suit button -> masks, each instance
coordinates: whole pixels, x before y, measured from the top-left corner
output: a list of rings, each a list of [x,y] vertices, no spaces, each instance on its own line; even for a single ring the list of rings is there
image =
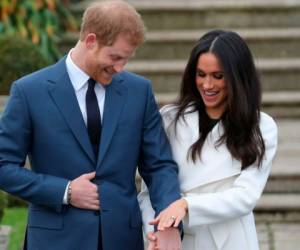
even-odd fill
[[[99,216],[100,212],[98,211],[94,211],[94,215],[97,216]]]

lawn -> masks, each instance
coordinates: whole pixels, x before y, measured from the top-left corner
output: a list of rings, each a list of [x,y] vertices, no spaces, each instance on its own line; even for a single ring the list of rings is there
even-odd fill
[[[23,243],[25,233],[25,229],[27,221],[27,208],[21,207],[15,207],[13,208],[7,208],[5,211],[4,217],[2,222],[1,223],[1,224],[5,225],[9,225],[13,228],[10,235],[9,244],[8,250],[20,250]]]

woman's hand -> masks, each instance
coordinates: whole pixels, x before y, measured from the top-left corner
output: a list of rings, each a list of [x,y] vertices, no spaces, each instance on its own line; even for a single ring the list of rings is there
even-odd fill
[[[187,214],[188,210],[188,204],[186,200],[184,199],[179,199],[171,204],[159,214],[156,218],[149,222],[150,225],[157,225],[157,230],[162,231],[172,226],[177,228],[179,224],[186,214]]]

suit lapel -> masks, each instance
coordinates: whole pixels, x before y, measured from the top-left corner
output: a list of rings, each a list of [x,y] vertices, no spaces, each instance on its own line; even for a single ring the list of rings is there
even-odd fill
[[[111,141],[111,139],[115,131],[121,113],[123,109],[127,94],[127,89],[122,83],[123,80],[120,75],[116,75],[111,83],[107,86],[105,95],[104,114],[103,114],[101,138],[100,147],[98,158],[98,162],[97,166],[100,165],[107,151]]]
[[[94,155],[85,124],[79,106],[73,87],[66,70],[65,61],[65,57],[53,67],[55,71],[52,78],[48,80],[53,84],[49,84],[49,93],[65,120],[70,129],[84,151],[94,163],[96,163]]]

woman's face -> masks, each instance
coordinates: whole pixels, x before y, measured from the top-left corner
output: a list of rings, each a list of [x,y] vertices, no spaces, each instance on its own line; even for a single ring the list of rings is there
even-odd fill
[[[208,52],[202,54],[199,56],[196,71],[196,85],[206,107],[206,111],[210,118],[217,119],[221,117],[225,110],[227,105],[228,90],[225,81],[223,69],[222,69],[218,59],[213,53]]]

